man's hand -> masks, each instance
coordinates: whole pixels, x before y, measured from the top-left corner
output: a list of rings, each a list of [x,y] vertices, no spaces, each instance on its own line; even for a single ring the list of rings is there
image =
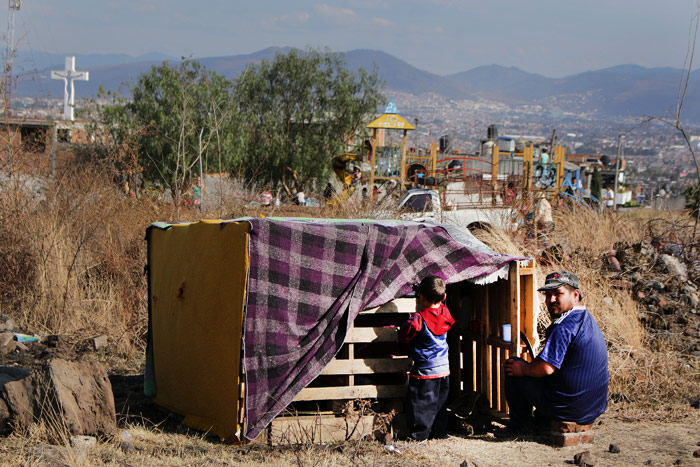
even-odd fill
[[[509,376],[518,377],[524,376],[535,377],[542,377],[550,375],[556,370],[556,368],[538,357],[531,364],[520,358],[510,358],[504,362],[505,373]]]
[[[504,363],[505,373],[509,376],[514,376],[516,377],[525,376],[525,368],[529,365],[525,360],[520,359],[508,358]]]

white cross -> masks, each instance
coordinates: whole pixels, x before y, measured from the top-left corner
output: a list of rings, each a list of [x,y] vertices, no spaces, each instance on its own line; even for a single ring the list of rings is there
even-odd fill
[[[51,79],[64,79],[64,100],[63,119],[73,121],[74,119],[74,95],[75,97],[74,84],[74,80],[89,80],[89,72],[85,71],[75,71],[75,56],[66,56],[65,61],[65,70],[57,71],[51,71]],[[68,82],[70,79],[70,94],[68,87]]]

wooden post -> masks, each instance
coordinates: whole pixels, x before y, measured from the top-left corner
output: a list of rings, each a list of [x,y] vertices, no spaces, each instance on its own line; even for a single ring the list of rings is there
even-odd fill
[[[496,189],[499,167],[499,149],[498,145],[494,145],[492,151],[492,186],[494,190]]]
[[[520,288],[519,265],[519,261],[514,261],[510,264],[509,271],[509,303],[508,301],[509,322],[511,325],[511,341],[509,349],[512,354],[517,355],[518,350],[520,347],[520,332],[521,328],[520,315]]]
[[[532,168],[534,157],[534,150],[533,146],[526,146],[523,151],[523,191],[529,190],[532,172]]]
[[[355,360],[354,349],[354,343],[351,342],[347,344],[348,348],[348,359],[351,363]],[[355,382],[354,373],[350,373],[348,376],[348,386],[354,386]]]
[[[401,158],[399,175],[400,175],[400,185],[403,189],[406,181],[406,159],[407,137],[407,130],[404,128],[403,132],[401,152]]]
[[[493,405],[491,379],[491,347],[488,341],[490,335],[489,314],[489,285],[482,287],[482,300],[480,313],[483,321],[482,328],[483,329],[481,337],[481,355],[482,359],[481,364],[482,386],[482,390],[487,396],[492,407]]]
[[[498,366],[499,378],[499,410],[504,413],[507,413],[507,404],[505,390],[505,373],[504,369],[503,364],[509,356],[508,350],[504,347],[500,349],[500,365]]]
[[[555,188],[554,197],[558,194],[565,177],[565,148],[562,146],[556,146],[554,150],[554,161],[557,165],[557,183]]]
[[[462,321],[465,314],[460,308],[461,302],[460,298],[462,295],[462,284],[458,283],[449,287],[448,298],[448,308],[452,311],[452,315],[455,317],[456,323],[448,333],[447,340],[449,347],[449,363],[450,367],[449,388],[449,393],[450,397],[457,396],[461,390],[461,382],[464,376],[462,353],[462,345],[466,344],[458,330],[466,327]]]
[[[536,310],[534,310],[534,296],[535,292],[534,283],[533,268],[531,264],[528,268],[519,268],[520,284],[520,293],[521,315],[522,315],[521,324],[522,330],[528,338],[534,337],[536,332]],[[520,346],[518,346],[516,355],[519,356]]]
[[[372,130],[372,147],[370,169],[370,185],[368,188],[370,195],[370,204],[373,205],[374,203],[374,189],[376,169],[376,151],[378,140],[378,131],[375,127]]]

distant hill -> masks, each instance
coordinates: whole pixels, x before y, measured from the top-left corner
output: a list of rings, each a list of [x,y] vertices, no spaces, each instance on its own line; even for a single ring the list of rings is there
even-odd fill
[[[380,51],[359,49],[345,53],[349,70],[356,70],[361,67],[371,72],[376,63],[380,77],[385,81],[387,89],[419,95],[426,93],[435,93],[451,99],[474,99],[478,96],[471,93],[457,82],[435,74],[421,70],[389,54]]]
[[[80,69],[141,62],[160,62],[168,60],[174,60],[177,58],[160,53],[154,52],[135,57],[125,54],[74,54],[76,57],[76,68]],[[64,67],[66,54],[59,54],[30,50],[25,51],[18,51],[12,62],[17,74],[24,74],[39,70],[52,69],[61,69]]]
[[[510,105],[534,104],[607,118],[648,115],[663,116],[676,105],[681,70],[672,68],[647,68],[635,65],[623,65],[557,78],[550,78],[516,68],[496,65],[482,66],[447,76],[440,76],[417,68],[383,51],[359,49],[346,52],[347,67],[354,71],[361,67],[371,71],[376,64],[380,76],[386,83],[387,92],[396,91],[420,96],[426,93],[433,93],[452,100],[471,99],[482,99],[500,102]],[[90,71],[90,81],[76,83],[78,97],[93,97],[101,86],[108,90],[118,91],[123,83],[133,83],[139,75],[165,60],[176,63],[179,59],[155,53],[137,57],[122,55],[77,55],[76,68]],[[62,69],[64,56],[56,54],[20,53],[15,62],[15,70],[21,70],[30,56],[35,64],[47,65],[43,68],[36,67],[23,74],[16,72],[18,79],[14,96],[45,97],[62,97],[62,83],[50,79],[50,69]],[[202,65],[232,80],[250,64],[273,59],[276,53],[287,52],[289,48],[270,47],[251,54],[197,59]],[[691,86],[685,101],[684,116],[689,121],[700,122],[700,94]],[[698,79],[698,72],[693,72],[692,79]]]

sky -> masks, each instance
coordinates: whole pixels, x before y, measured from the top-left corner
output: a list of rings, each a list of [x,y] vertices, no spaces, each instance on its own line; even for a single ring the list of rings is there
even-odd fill
[[[494,64],[512,66],[550,77],[557,77],[624,64],[635,64],[647,67],[683,67],[699,0],[348,0],[344,1],[276,0],[241,1],[235,0],[101,0],[22,0],[20,10],[14,14],[14,39],[18,49],[65,54],[104,54],[123,53],[134,56],[157,52],[173,56],[198,58],[247,54],[269,47],[326,47],[341,52],[357,49],[371,49],[384,51],[420,69],[443,75],[465,71],[478,66]],[[7,45],[8,15],[0,13],[0,31]]]

